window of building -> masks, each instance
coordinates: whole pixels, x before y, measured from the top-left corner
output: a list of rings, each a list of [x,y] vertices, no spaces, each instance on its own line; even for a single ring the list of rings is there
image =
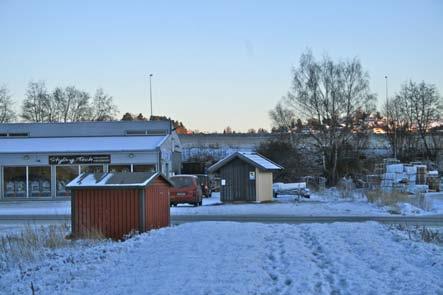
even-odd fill
[[[56,166],[56,195],[59,196],[70,196],[70,191],[67,190],[66,187],[67,184],[79,175],[79,166],[75,165],[71,165],[73,166]]]
[[[8,136],[13,137],[28,137],[29,135],[29,133],[9,133]]]
[[[131,172],[131,165],[109,165],[109,172]]]
[[[37,166],[39,167],[30,166],[28,169],[28,197],[51,197],[51,170],[50,166]]]
[[[5,197],[22,197],[20,198],[26,197],[26,167],[4,167],[4,193]]]
[[[133,172],[155,172],[155,165],[142,164],[138,165],[134,164],[133,167]]]
[[[103,173],[104,171],[104,166],[102,165],[81,165],[81,173]]]

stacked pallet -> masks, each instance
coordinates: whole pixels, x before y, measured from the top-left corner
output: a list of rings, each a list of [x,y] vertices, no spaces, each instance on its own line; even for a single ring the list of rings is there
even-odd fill
[[[438,171],[429,171],[427,175],[427,183],[429,187],[429,191],[439,192],[440,190],[440,179],[438,173]]]
[[[416,165],[417,173],[416,179],[416,183],[419,185],[423,185],[426,184],[427,168],[427,166],[425,165]]]

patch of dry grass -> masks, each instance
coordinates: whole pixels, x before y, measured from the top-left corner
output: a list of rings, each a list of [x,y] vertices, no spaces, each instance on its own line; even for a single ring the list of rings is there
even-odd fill
[[[398,224],[394,225],[390,225],[390,229],[394,229],[404,233],[410,240],[417,241],[423,241],[427,243],[433,243],[443,245],[443,231],[441,230],[433,229],[429,227],[425,226],[415,226],[407,225]]]
[[[81,231],[81,235],[79,235],[72,238],[77,239],[97,240],[102,240],[106,238],[102,231],[98,230],[100,229],[93,228],[89,228]]]
[[[6,269],[15,264],[25,261],[32,261],[43,255],[43,249],[53,249],[66,246],[71,242],[65,238],[69,232],[69,228],[66,224],[60,225],[41,226],[39,227],[28,224],[24,228],[20,233],[7,234],[0,237],[0,270]]]
[[[385,206],[393,206],[397,204],[398,203],[406,202],[410,200],[410,198],[408,194],[403,192],[395,191],[387,192],[380,190],[377,190],[373,191],[369,191],[365,194],[369,202]]]

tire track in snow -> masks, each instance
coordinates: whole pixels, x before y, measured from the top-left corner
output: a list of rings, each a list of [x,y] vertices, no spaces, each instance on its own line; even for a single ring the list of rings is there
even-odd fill
[[[285,247],[285,232],[280,226],[278,229],[274,226],[271,234],[264,237],[267,247],[267,253],[265,259],[266,259],[264,269],[269,276],[272,286],[263,294],[275,294],[288,295],[293,284],[293,280],[289,275],[289,267],[287,251]]]
[[[346,294],[350,293],[346,291],[348,284],[345,278],[340,278],[336,270],[333,266],[332,262],[327,256],[324,251],[324,247],[319,241],[317,236],[311,232],[307,228],[303,228],[301,232],[301,237],[304,241],[308,249],[311,249],[312,253],[311,261],[318,267],[319,271],[315,273],[315,277],[321,278],[314,284],[314,292],[317,294],[330,294],[332,295]]]

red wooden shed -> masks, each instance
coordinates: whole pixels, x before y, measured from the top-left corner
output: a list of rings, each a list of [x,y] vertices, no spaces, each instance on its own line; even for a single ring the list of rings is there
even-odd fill
[[[108,238],[119,239],[134,231],[143,232],[153,229],[169,226],[170,220],[169,190],[173,185],[166,177],[159,173],[130,172],[126,173],[114,173],[82,174],[68,184],[67,188],[71,190],[71,211],[72,233],[75,238],[87,235],[93,232],[99,232]]]

